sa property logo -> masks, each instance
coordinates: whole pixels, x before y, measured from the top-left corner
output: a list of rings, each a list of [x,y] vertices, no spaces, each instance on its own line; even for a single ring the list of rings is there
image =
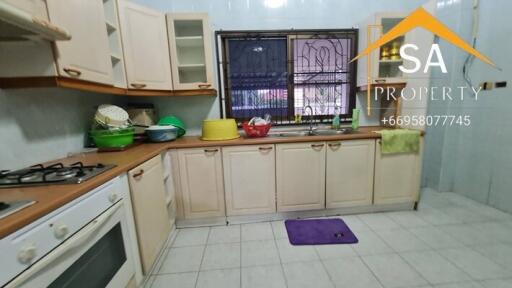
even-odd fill
[[[361,53],[354,58],[351,62],[356,60],[368,54],[375,49],[404,34],[417,27],[422,27],[477,58],[495,68],[498,68],[491,60],[476,50],[470,45],[465,42],[447,27],[424,9],[420,7],[412,13],[379,39],[370,45]],[[447,73],[446,67],[438,44],[433,44],[426,62],[424,69],[425,74],[431,66],[439,66],[443,73]],[[416,73],[421,67],[421,63],[420,59],[406,53],[405,49],[411,49],[418,50],[417,45],[411,44],[404,44],[400,49],[400,54],[403,59],[414,62],[414,67],[410,69],[405,68],[402,64],[399,68],[403,73]],[[435,52],[438,62],[432,61]]]

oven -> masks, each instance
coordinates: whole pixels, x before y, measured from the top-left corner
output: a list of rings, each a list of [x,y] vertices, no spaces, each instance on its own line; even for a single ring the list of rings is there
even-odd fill
[[[122,187],[113,182],[83,199],[61,211],[54,216],[8,240],[12,249],[8,251],[2,249],[8,256],[1,261],[15,258],[10,272],[16,275],[8,281],[5,287],[71,287],[76,288],[113,287],[117,288],[135,285],[135,278],[134,254],[130,231],[126,195],[118,190]],[[59,245],[51,245],[56,239]],[[0,248],[6,248],[3,244]]]

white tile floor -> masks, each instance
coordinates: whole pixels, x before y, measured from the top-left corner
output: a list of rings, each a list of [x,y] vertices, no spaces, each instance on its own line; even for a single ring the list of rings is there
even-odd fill
[[[283,221],[215,227],[180,229],[159,267],[148,283],[147,288],[232,288],[298,288],[347,287],[351,288],[426,287],[451,288],[512,288],[512,215],[497,210],[452,193],[438,193],[431,190],[425,190],[418,211],[395,212],[346,216],[342,217],[360,240],[359,244],[345,245],[294,246],[289,244]]]

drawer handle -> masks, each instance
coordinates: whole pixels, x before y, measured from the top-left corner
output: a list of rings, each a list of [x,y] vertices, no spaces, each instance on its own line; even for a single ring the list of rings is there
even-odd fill
[[[341,146],[343,144],[339,143],[329,143],[328,146],[332,148],[336,148]]]
[[[137,178],[141,177],[144,173],[144,170],[142,169],[140,169],[140,171],[134,174],[133,173],[133,178]]]
[[[259,147],[258,149],[261,151],[269,151],[273,149],[273,147]]]
[[[324,144],[311,144],[311,147],[314,148],[320,148],[324,147]]]
[[[82,72],[76,69],[70,68],[63,68],[64,72],[65,72],[70,75],[75,77],[79,77],[82,73]]]
[[[204,149],[204,152],[207,153],[214,153],[218,152],[218,149]]]
[[[207,89],[211,87],[211,84],[205,83],[207,84],[198,84],[198,87],[201,89]]]
[[[386,79],[375,79],[375,83],[386,83]]]
[[[141,89],[147,86],[145,85],[147,84],[135,83],[131,83],[130,85],[135,88],[137,89]]]

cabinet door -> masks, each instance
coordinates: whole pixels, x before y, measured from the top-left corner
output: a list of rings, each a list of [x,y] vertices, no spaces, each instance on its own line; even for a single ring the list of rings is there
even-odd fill
[[[171,54],[174,89],[178,90],[183,89],[209,89],[213,88],[213,66],[212,55],[213,51],[212,47],[211,32],[207,13],[182,13],[178,14],[170,13],[167,17],[170,50]]]
[[[278,212],[287,211],[312,210],[325,208],[325,143],[298,143],[296,144],[282,144],[276,145],[276,160],[277,202],[277,208]]]
[[[375,144],[375,140],[353,140],[349,141],[328,142],[326,162],[326,208],[332,208],[349,207],[372,204],[373,194],[374,164]]]
[[[276,212],[275,193],[275,154],[273,145],[265,145],[263,146],[250,146],[228,147],[222,149],[226,204],[226,212],[227,216],[236,215],[271,213]]]
[[[113,76],[107,32],[105,21],[104,9],[102,0],[69,0],[65,1],[55,0],[48,0],[47,3],[50,21],[54,24],[65,28],[72,35],[72,39],[68,41],[55,41],[55,56],[57,63],[59,74],[62,76],[108,84],[113,84]]]
[[[142,265],[145,275],[149,272],[165,243],[170,231],[170,225],[165,198],[164,181],[160,154],[128,172],[129,180],[134,213]]]
[[[222,162],[220,148],[216,147],[211,148],[189,149],[179,149],[179,158],[180,181],[182,197],[183,212],[186,219],[209,217],[218,217],[225,216],[224,194],[222,170]]]
[[[127,76],[128,88],[138,89],[172,90],[172,82],[168,42],[167,37],[165,18],[164,14],[124,0],[118,2],[121,26],[123,48],[125,56],[125,63]]]
[[[381,142],[379,139],[376,146],[375,158],[374,200],[374,204],[388,204],[414,202],[418,200],[420,184],[422,145],[418,154],[408,153],[410,154],[395,154],[385,155],[381,154]]]

